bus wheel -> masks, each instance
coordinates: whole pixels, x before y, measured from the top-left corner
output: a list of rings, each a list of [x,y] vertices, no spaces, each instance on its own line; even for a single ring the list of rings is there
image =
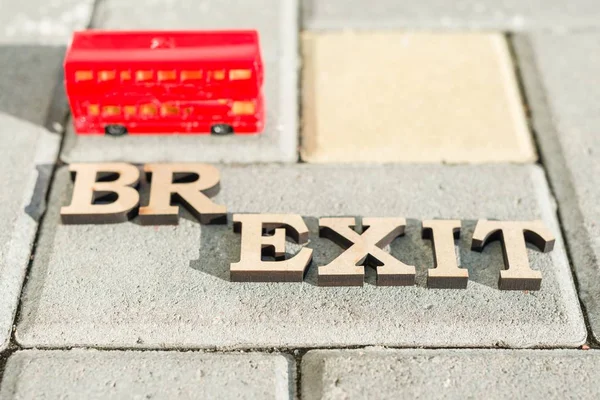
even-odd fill
[[[114,136],[122,136],[126,134],[127,134],[127,130],[125,126],[122,125],[112,124],[110,125],[105,126],[105,132],[107,135]]]
[[[228,135],[234,133],[233,127],[231,125],[225,124],[216,124],[211,127],[211,134],[218,135]]]

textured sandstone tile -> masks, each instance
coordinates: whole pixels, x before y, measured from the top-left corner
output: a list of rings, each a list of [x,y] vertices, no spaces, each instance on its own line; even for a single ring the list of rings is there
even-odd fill
[[[366,349],[353,350],[310,351],[302,359],[302,398],[307,400],[348,398],[357,399],[379,398],[383,399],[416,398],[438,399],[447,398],[484,398],[488,399],[527,398],[539,399],[558,398],[580,398],[591,399],[600,397],[600,389],[596,383],[596,372],[600,366],[600,351],[554,350],[398,350]]]
[[[114,398],[145,399],[195,399],[199,398],[230,399],[292,399],[294,390],[293,361],[284,356],[255,353],[207,354],[196,352],[153,352],[79,350],[63,351],[33,351],[18,351],[9,358],[3,378],[0,394],[0,399],[99,399]]]
[[[235,348],[367,345],[423,346],[508,346],[523,347],[580,346],[587,336],[543,171],[535,166],[418,166],[312,165],[221,166],[221,191],[214,202],[227,205],[229,213],[295,213],[303,215],[310,231],[308,246],[314,250],[314,261],[303,283],[241,283],[229,281],[229,264],[239,260],[240,236],[230,225],[201,226],[184,214],[178,226],[141,226],[135,221],[112,225],[60,225],[59,208],[70,200],[71,183],[66,169],[58,171],[25,292],[15,338],[25,347],[82,346],[156,348]],[[341,253],[339,246],[318,236],[317,217],[354,215],[408,217],[407,235],[390,244],[391,255],[418,268],[416,287],[376,287],[371,269],[364,287],[316,287],[316,266],[324,265]],[[542,290],[533,292],[509,292],[497,290],[498,274],[503,265],[501,246],[493,242],[481,253],[469,251],[474,222],[478,218],[517,219],[543,219],[558,240],[554,250],[547,254],[528,250],[532,268],[542,272]],[[433,265],[431,242],[422,240],[418,220],[434,218],[464,219],[459,247],[461,264],[468,269],[471,279],[466,290],[438,290],[425,288],[426,268]],[[290,254],[300,250],[290,244]]]
[[[600,33],[585,33],[565,35],[540,34],[517,37],[516,46],[532,111],[533,122],[543,159],[560,205],[560,213],[575,271],[578,277],[580,296],[588,313],[590,323],[595,337],[600,340],[600,190],[598,177],[600,173],[600,74],[600,55],[597,50],[600,45]]]
[[[215,137],[208,135],[168,135],[130,136],[117,138],[101,136],[76,136],[70,121],[61,158],[67,162],[121,161],[136,162],[151,162],[170,161],[174,162],[197,161],[234,163],[271,162],[297,162],[298,121],[297,80],[298,72],[297,35],[297,1],[264,0],[248,2],[233,0],[213,0],[205,1],[133,0],[129,1],[107,0],[99,3],[93,22],[93,27],[110,29],[258,29],[265,72],[264,90],[266,106],[266,127],[261,135]]]
[[[538,29],[562,31],[599,27],[600,23],[600,4],[595,0],[462,0],[458,2],[443,0],[423,0],[417,1],[379,0],[365,4],[358,0],[303,0],[302,7],[305,27],[312,30],[345,29],[405,29],[409,28],[424,29],[491,29],[517,31]]]
[[[461,33],[340,32],[336,33],[306,33],[303,37],[304,68],[303,79],[302,158],[310,162],[446,162],[451,163],[530,162],[536,159],[506,41],[501,34]]]

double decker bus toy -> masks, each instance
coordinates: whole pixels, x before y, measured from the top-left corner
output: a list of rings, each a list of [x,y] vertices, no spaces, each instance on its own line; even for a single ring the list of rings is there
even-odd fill
[[[258,32],[249,30],[227,31],[112,31],[88,30],[75,33],[66,54],[64,65],[66,91],[76,134],[104,134],[118,136],[129,134],[255,134],[263,131],[265,115],[262,89],[263,79],[263,66],[260,53]]]

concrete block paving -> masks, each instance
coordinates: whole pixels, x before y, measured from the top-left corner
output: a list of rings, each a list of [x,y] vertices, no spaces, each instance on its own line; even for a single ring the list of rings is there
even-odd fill
[[[293,399],[295,388],[293,384],[295,363],[292,358],[285,355],[252,353],[209,354],[196,352],[146,352],[79,350],[66,351],[18,351],[8,359],[0,392],[0,399],[67,398],[105,399],[109,398],[180,399],[214,398],[225,399]]]
[[[599,364],[600,311],[598,201],[599,59],[600,2],[589,0],[539,2],[471,0],[455,3],[431,0],[414,3],[380,0],[365,6],[338,0],[182,1],[0,0],[0,277],[0,399],[63,398],[272,398],[276,399],[403,398],[599,398],[594,376]],[[267,129],[257,137],[158,136],[148,137],[79,137],[73,132],[61,86],[60,65],[72,31],[89,27],[105,29],[259,29],[266,72]],[[72,186],[66,163],[105,162],[209,162],[221,172],[221,191],[213,200],[228,207],[228,225],[201,225],[183,208],[178,226],[141,226],[137,220],[109,225],[61,225],[58,210],[69,202]],[[367,268],[363,287],[317,287],[317,268],[338,256],[343,249],[318,234],[318,217],[406,217],[406,233],[383,250],[417,269],[415,287],[377,287],[374,270]],[[229,264],[239,259],[240,235],[232,230],[231,213],[295,213],[305,218],[314,259],[302,283],[234,283],[229,280]],[[540,291],[499,291],[497,279],[503,266],[501,245],[493,242],[481,253],[469,251],[477,219],[542,220],[557,239],[550,254],[526,247],[531,267],[543,274]],[[461,264],[471,277],[465,290],[427,289],[426,274],[434,263],[431,242],[420,238],[420,219],[461,219],[464,227],[455,247]],[[291,256],[301,248],[287,241],[286,250]]]
[[[460,346],[575,347],[585,343],[585,328],[542,171],[536,166],[445,167],[336,165],[323,166],[305,164],[292,166],[221,167],[221,191],[213,200],[219,204],[227,204],[229,213],[296,213],[305,217],[311,231],[309,246],[316,252],[305,283],[232,283],[229,278],[229,264],[239,259],[240,238],[230,225],[202,226],[186,217],[176,226],[141,226],[135,222],[110,225],[61,225],[58,209],[69,201],[71,185],[68,171],[63,168],[56,174],[48,210],[23,300],[15,338],[24,347],[98,346],[103,347],[181,348],[316,347],[368,345],[456,347]],[[399,216],[413,219],[405,237],[393,242],[390,251],[393,256],[417,267],[420,281],[413,287],[377,287],[372,284],[352,288],[315,286],[317,266],[329,263],[342,251],[336,244],[318,237],[317,218],[328,215]],[[500,246],[496,242],[480,254],[469,250],[474,221],[481,216],[502,219],[542,219],[559,239],[554,252],[547,254],[529,251],[532,267],[543,272],[543,290],[528,293],[499,291],[497,281],[503,264]],[[460,251],[462,266],[469,269],[472,279],[466,291],[426,289],[423,279],[427,268],[433,266],[431,244],[422,240],[417,219],[440,217],[465,219]],[[527,192],[509,182],[522,182]],[[466,185],[477,187],[476,191],[464,191]]]

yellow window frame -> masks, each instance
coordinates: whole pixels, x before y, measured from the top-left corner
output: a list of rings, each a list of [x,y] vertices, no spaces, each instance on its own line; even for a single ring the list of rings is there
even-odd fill
[[[100,111],[99,105],[97,104],[90,104],[86,106],[87,112],[87,114],[91,116],[98,116]]]
[[[145,116],[156,116],[158,112],[157,107],[155,104],[145,104],[140,106],[140,115]]]
[[[233,69],[229,71],[229,79],[232,80],[246,80],[251,78],[252,76],[252,70],[250,69]]]
[[[89,70],[78,70],[80,71],[75,71],[75,78],[76,82],[87,81],[92,80],[93,78],[93,71]]]
[[[152,70],[139,70],[137,71],[136,72],[136,81],[145,82],[143,81],[148,81],[153,79],[154,74]]]
[[[157,72],[158,80],[160,81],[175,80],[177,75],[175,70],[161,70]]]
[[[116,116],[121,114],[121,108],[120,106],[112,105],[102,106],[102,114],[106,116]]]
[[[128,105],[127,105],[123,107],[123,112],[125,116],[132,116],[136,115],[136,106]]]
[[[181,72],[181,79],[182,81],[195,80],[199,80],[203,78],[203,71],[201,70],[184,70],[182,71]]]
[[[174,116],[179,115],[180,109],[178,106],[170,104],[164,104],[162,105],[161,106],[161,115],[164,116]]]

